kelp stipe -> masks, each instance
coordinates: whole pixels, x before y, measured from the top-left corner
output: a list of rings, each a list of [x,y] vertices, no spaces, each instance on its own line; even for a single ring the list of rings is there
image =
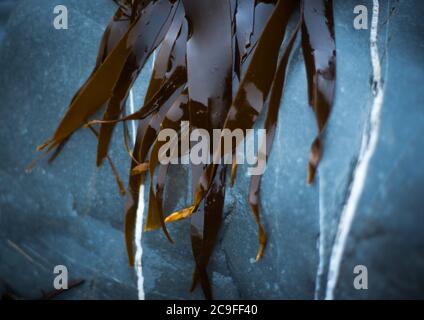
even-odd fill
[[[183,219],[190,219],[190,233],[195,267],[191,289],[193,290],[200,284],[207,300],[213,298],[207,268],[221,227],[226,185],[233,184],[236,174],[236,165],[215,164],[202,166],[191,165],[192,177],[193,203],[188,207],[167,215],[163,211],[163,194],[169,165],[160,164],[158,153],[162,143],[158,138],[159,130],[167,128],[178,130],[181,121],[189,121],[192,129],[203,129],[210,133],[215,129],[252,129],[261,113],[265,112],[265,127],[267,131],[266,158],[270,154],[276,130],[279,110],[291,54],[299,33],[307,72],[308,103],[316,115],[318,134],[311,147],[307,182],[313,182],[323,149],[323,134],[334,99],[336,56],[332,0],[144,0],[116,0],[118,7],[102,38],[95,68],[85,83],[75,95],[65,115],[51,139],[38,148],[52,154],[53,161],[76,130],[88,127],[98,138],[97,165],[101,165],[105,157],[114,166],[108,155],[109,144],[117,123],[124,122],[124,145],[129,149],[126,121],[136,120],[138,125],[135,145],[131,153],[131,165],[125,212],[125,234],[130,266],[134,264],[134,232],[140,188],[149,174],[150,180],[149,201],[145,230],[162,229],[169,241],[173,241],[165,224]],[[147,60],[159,46],[159,50],[143,105],[133,114],[125,115],[125,104],[131,88]],[[257,260],[263,256],[267,239],[260,217],[260,203],[259,199],[261,176],[252,176],[249,188],[248,202],[258,227],[259,246]],[[290,21],[296,18],[300,11],[296,28],[289,34],[285,31]],[[104,114],[102,120],[92,120],[93,115],[103,110]],[[179,138],[188,133],[179,131]],[[227,174],[231,174],[231,180],[227,182]],[[232,150],[234,156],[237,145]],[[209,154],[214,155],[212,147]],[[247,99],[253,96],[259,99]]]

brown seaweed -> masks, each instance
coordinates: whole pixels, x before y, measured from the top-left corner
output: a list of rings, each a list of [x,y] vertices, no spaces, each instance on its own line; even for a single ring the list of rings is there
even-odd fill
[[[259,116],[265,112],[266,145],[265,152],[268,160],[273,145],[289,61],[299,33],[307,72],[308,102],[316,116],[318,134],[311,147],[307,182],[312,183],[323,152],[323,135],[334,98],[336,58],[332,0],[136,0],[116,0],[118,7],[102,38],[95,67],[87,80],[74,96],[67,111],[51,139],[38,148],[52,154],[51,161],[55,159],[76,130],[88,127],[98,138],[97,166],[107,159],[120,183],[112,161],[108,155],[109,144],[117,123],[123,121],[124,143],[131,160],[125,217],[125,234],[130,266],[134,264],[133,240],[140,186],[149,181],[149,202],[144,231],[161,228],[168,239],[173,242],[165,224],[186,218],[190,219],[190,235],[195,266],[191,290],[200,284],[207,300],[213,296],[208,276],[207,267],[215,245],[222,222],[227,174],[231,175],[231,186],[236,178],[237,165],[233,164],[230,171],[227,164],[191,165],[193,201],[190,206],[170,214],[163,211],[164,192],[169,166],[159,163],[159,151],[164,142],[158,140],[159,131],[168,128],[180,130],[181,121],[190,121],[190,129],[203,129],[210,133],[215,129],[250,129],[256,126]],[[126,114],[125,107],[129,92],[143,67],[156,48],[160,48],[157,55],[143,105],[132,114]],[[266,233],[260,217],[260,196],[261,176],[251,176],[248,201],[258,227],[259,246],[257,260],[262,257],[266,244]],[[127,123],[130,119],[138,122],[134,148],[130,149]],[[297,20],[297,25],[290,34],[286,33],[290,20]],[[189,132],[179,131],[176,145]],[[104,114],[101,120],[92,119],[101,110]],[[217,151],[210,147],[210,154],[213,158]],[[235,159],[236,144],[231,152]]]

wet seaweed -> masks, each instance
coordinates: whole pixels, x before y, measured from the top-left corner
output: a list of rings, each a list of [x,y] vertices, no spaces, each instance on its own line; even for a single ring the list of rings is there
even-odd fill
[[[222,222],[227,175],[231,174],[230,185],[234,183],[237,167],[234,163],[229,171],[226,164],[191,165],[193,201],[190,206],[166,215],[163,208],[164,192],[169,165],[160,165],[158,152],[163,144],[158,138],[159,131],[166,128],[179,130],[179,139],[188,133],[180,130],[180,121],[189,121],[191,129],[203,129],[212,134],[213,129],[248,130],[256,125],[261,114],[265,112],[266,146],[266,159],[270,155],[277,126],[278,115],[284,90],[287,69],[293,49],[300,34],[307,74],[308,102],[316,117],[318,134],[312,144],[308,168],[307,183],[313,183],[318,165],[323,154],[323,136],[334,98],[336,58],[332,0],[217,0],[211,1],[189,0],[116,0],[118,7],[102,38],[95,67],[86,82],[76,93],[52,138],[38,148],[46,154],[52,153],[51,162],[57,157],[73,133],[80,129],[89,128],[98,140],[96,164],[100,166],[106,158],[113,169],[122,194],[124,189],[108,153],[110,141],[118,122],[124,122],[124,143],[130,156],[131,164],[125,212],[125,234],[130,266],[135,264],[133,244],[140,186],[149,178],[149,204],[144,230],[149,231],[161,228],[169,241],[173,241],[166,225],[182,219],[190,219],[190,232],[195,268],[193,275],[192,290],[200,285],[207,300],[213,297],[207,271],[207,266],[215,245]],[[141,70],[157,48],[158,52],[143,105],[134,113],[126,115],[125,106],[129,93]],[[258,227],[258,261],[263,255],[267,240],[265,230],[260,218],[260,194],[261,176],[252,176],[249,188],[248,202]],[[130,151],[126,121],[138,121],[134,147]],[[298,20],[290,34],[287,30],[291,20]],[[102,120],[92,119],[101,110],[103,114]],[[232,152],[234,157],[238,145],[234,145]],[[216,151],[211,146],[210,153],[213,157]]]

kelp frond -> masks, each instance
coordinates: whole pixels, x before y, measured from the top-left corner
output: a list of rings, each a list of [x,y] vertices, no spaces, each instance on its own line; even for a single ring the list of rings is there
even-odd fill
[[[125,233],[130,265],[134,264],[133,241],[140,186],[145,183],[146,175],[150,175],[149,202],[145,230],[161,229],[171,242],[166,223],[190,218],[190,231],[195,267],[192,290],[200,283],[206,298],[213,298],[206,269],[221,225],[226,185],[227,164],[192,165],[193,204],[167,216],[163,213],[163,194],[169,165],[159,164],[159,151],[164,142],[158,140],[159,131],[165,128],[179,130],[181,121],[189,121],[191,129],[203,129],[212,134],[213,129],[247,130],[254,127],[261,113],[265,112],[266,146],[266,158],[270,155],[276,131],[278,115],[285,84],[287,69],[296,40],[300,34],[307,74],[308,102],[316,116],[318,134],[311,147],[307,181],[313,182],[323,149],[323,134],[334,98],[336,58],[332,0],[131,0],[117,0],[118,9],[104,32],[94,70],[72,100],[67,111],[51,139],[38,148],[48,153],[53,152],[54,160],[74,132],[85,127],[90,128],[98,139],[97,165],[101,165],[105,158],[113,165],[108,155],[109,144],[117,123],[123,121],[125,144],[131,157],[131,164],[125,218]],[[125,105],[131,88],[148,59],[157,48],[159,49],[143,105],[132,114],[126,116]],[[267,239],[260,217],[260,194],[261,176],[251,176],[248,201],[258,227],[259,247],[257,261],[263,256]],[[138,126],[134,149],[130,151],[126,123],[130,120],[137,120]],[[289,22],[298,19],[295,29],[287,33]],[[232,186],[236,175],[236,164],[230,168]],[[98,111],[103,111],[103,119],[91,119]],[[115,169],[113,169],[118,181],[123,189]],[[179,139],[185,133],[179,131]],[[232,150],[234,156],[237,145]]]

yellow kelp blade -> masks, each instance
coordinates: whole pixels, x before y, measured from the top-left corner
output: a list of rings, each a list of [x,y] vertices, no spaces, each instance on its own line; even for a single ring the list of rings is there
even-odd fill
[[[166,216],[165,223],[167,223],[174,222],[185,219],[193,215],[193,214],[195,210],[195,205],[188,207],[181,210],[173,213],[167,217]]]

